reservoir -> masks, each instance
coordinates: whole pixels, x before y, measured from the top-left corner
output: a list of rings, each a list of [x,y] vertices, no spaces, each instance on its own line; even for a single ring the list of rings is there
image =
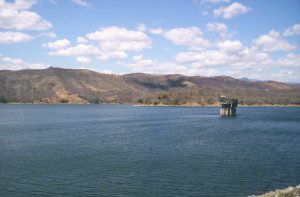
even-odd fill
[[[300,107],[239,107],[235,118],[220,117],[219,113],[220,107],[138,107],[127,105],[31,105],[0,105],[0,196],[162,196],[244,196],[258,194],[279,188],[300,185]]]

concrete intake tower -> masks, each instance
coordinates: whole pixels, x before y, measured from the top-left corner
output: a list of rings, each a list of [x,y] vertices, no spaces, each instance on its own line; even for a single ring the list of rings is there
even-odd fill
[[[234,117],[236,114],[236,108],[238,104],[238,100],[236,99],[227,99],[226,96],[220,96],[220,101],[221,105],[220,114],[221,116],[225,116]]]

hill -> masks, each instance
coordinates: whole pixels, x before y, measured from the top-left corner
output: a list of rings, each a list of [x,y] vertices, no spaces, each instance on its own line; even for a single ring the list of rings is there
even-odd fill
[[[264,105],[268,104],[273,105],[300,105],[300,85],[296,84],[288,84],[279,82],[271,81],[266,82],[235,79],[227,76],[208,77],[175,75],[155,75],[138,73],[123,75],[116,75],[104,74],[82,69],[71,69],[51,68],[38,70],[0,71],[0,102],[37,103],[116,103],[182,105],[194,104],[199,105],[215,104],[218,100],[219,95],[225,95],[239,99],[240,104],[254,105]]]

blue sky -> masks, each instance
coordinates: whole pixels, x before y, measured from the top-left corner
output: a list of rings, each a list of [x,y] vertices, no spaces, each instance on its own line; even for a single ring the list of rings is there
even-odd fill
[[[20,0],[10,1],[0,0],[0,69],[16,70],[29,68],[33,69],[46,68],[50,66],[69,68],[84,68],[106,73],[125,74],[123,73],[141,72],[157,74],[178,74],[207,76],[226,75],[234,77],[245,77],[262,80],[274,80],[288,82],[300,82],[300,0],[253,0],[249,1],[219,0],[101,0]]]

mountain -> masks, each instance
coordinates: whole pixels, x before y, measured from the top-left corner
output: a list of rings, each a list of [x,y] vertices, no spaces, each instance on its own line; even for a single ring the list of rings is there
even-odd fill
[[[242,78],[238,78],[238,80],[246,81],[250,82],[248,81],[253,82],[258,81],[260,80],[250,79],[246,77],[240,77]]]
[[[38,70],[0,71],[0,102],[37,103],[130,103],[134,104],[138,103],[143,104],[173,104],[177,105],[190,104],[204,105],[217,103],[219,95],[225,95],[228,97],[237,98],[241,104],[261,104],[300,105],[300,85],[296,84],[289,84],[272,81],[253,81],[236,79],[226,76],[207,77],[195,76],[173,75],[157,75],[138,73],[123,75],[118,75],[104,74],[82,69],[66,69],[49,67],[51,68]]]

